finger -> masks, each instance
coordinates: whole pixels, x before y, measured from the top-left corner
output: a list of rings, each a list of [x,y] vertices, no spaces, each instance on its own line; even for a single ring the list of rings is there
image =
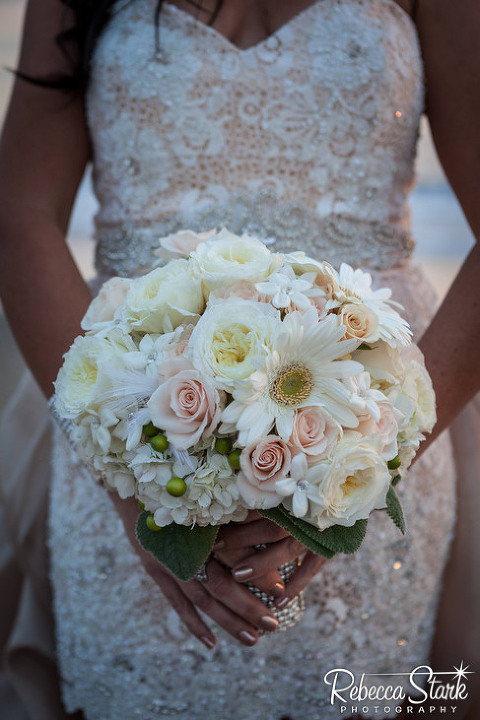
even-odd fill
[[[233,567],[232,572],[233,578],[241,582],[250,581],[256,581],[263,576],[270,575],[272,571],[278,568],[284,564],[297,558],[305,552],[305,547],[297,540],[289,534],[286,538],[270,545],[265,549],[259,552],[253,553],[243,559]]]
[[[285,587],[284,583],[277,569],[271,568],[269,572],[255,580],[255,586],[259,589],[275,597],[279,597],[283,594]],[[225,566],[229,568],[245,566],[246,559],[252,556],[250,547],[245,551],[239,550],[235,550],[216,552],[214,557],[222,562]],[[237,582],[243,582],[240,578]]]
[[[173,608],[177,613],[189,631],[209,649],[213,649],[216,643],[216,637],[202,619],[192,603],[184,593],[177,580],[166,571],[163,568],[158,562],[155,567],[152,566],[149,573],[160,588],[162,592]]]
[[[231,524],[220,530],[218,539],[214,547],[214,551],[226,549],[236,549],[254,546],[260,544],[270,544],[288,536],[287,531],[268,520],[262,518],[243,525],[239,524]]]
[[[295,571],[287,584],[284,596],[275,602],[276,607],[281,608],[286,606],[309,584],[311,580],[319,571],[327,561],[324,557],[315,553],[308,551],[305,555],[300,566]]]
[[[278,622],[273,612],[269,609],[245,587],[234,580],[229,572],[218,561],[210,560],[207,569],[208,579],[205,585],[211,595],[243,619],[255,627],[267,631],[272,631],[277,628]],[[235,634],[238,635],[238,629]],[[228,627],[225,628],[230,631]]]

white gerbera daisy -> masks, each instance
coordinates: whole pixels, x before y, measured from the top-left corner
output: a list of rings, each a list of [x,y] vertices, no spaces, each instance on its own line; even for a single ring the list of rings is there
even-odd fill
[[[342,263],[338,275],[331,267],[338,285],[333,294],[333,298],[326,303],[326,310],[337,308],[345,304],[356,303],[363,303],[376,315],[378,322],[378,337],[369,337],[369,342],[374,342],[378,339],[382,339],[393,348],[401,345],[408,345],[411,341],[412,334],[408,324],[391,305],[394,305],[402,309],[401,305],[391,299],[391,290],[387,288],[382,288],[375,290],[371,289],[372,279],[370,274],[358,269],[354,269],[347,264]]]
[[[344,328],[339,325],[336,317],[330,316],[319,322],[316,310],[312,308],[303,313],[294,312],[286,316],[282,324],[282,329],[275,341],[273,350],[269,350],[265,357],[258,359],[258,368],[244,387],[240,387],[233,392],[234,400],[223,411],[221,432],[238,432],[240,445],[251,444],[270,432],[275,423],[278,435],[287,441],[292,432],[296,409],[305,406],[320,406],[342,425],[348,427],[356,427],[359,421],[351,408],[351,393],[340,380],[357,374],[363,370],[363,366],[354,360],[339,360],[358,345],[357,340],[343,340]]]

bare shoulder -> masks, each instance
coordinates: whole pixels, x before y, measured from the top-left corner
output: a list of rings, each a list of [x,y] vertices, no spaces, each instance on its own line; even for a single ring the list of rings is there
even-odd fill
[[[476,237],[480,237],[480,208],[478,188],[478,178],[480,174],[480,134],[478,130],[478,119],[480,115],[480,54],[478,50],[480,33],[480,0],[420,0],[416,20],[425,68],[426,108],[439,157]]]

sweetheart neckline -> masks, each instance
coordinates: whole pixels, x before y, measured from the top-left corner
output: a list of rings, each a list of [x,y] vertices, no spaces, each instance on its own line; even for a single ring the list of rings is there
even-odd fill
[[[190,20],[193,25],[203,27],[203,31],[215,37],[233,52],[239,55],[244,55],[260,49],[270,41],[280,36],[310,13],[322,5],[326,5],[329,0],[313,0],[313,2],[305,8],[301,10],[263,39],[245,48],[238,46],[225,35],[213,27],[198,19],[191,13],[179,7],[171,2],[164,2],[163,7],[173,12],[183,16]],[[411,23],[416,33],[417,29],[414,20],[410,14],[394,0],[381,0],[389,5],[395,7]]]

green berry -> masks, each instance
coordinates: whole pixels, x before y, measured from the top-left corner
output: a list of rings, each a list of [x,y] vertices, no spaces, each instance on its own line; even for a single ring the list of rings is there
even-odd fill
[[[231,467],[236,470],[240,469],[240,460],[241,450],[239,449],[234,449],[228,456],[228,461]]]
[[[157,434],[149,439],[149,441],[153,449],[159,452],[165,452],[169,446],[169,443],[165,435],[161,434]]]
[[[215,448],[217,452],[223,455],[227,455],[231,451],[232,447],[232,442],[230,438],[226,437],[222,438],[218,437],[215,443]]]
[[[157,532],[161,530],[162,528],[156,525],[154,518],[154,515],[151,514],[147,516],[146,522],[147,526],[150,531]]]
[[[159,429],[150,421],[149,423],[143,426],[143,432],[148,438],[152,437],[158,433]]]
[[[187,490],[187,486],[185,482],[182,478],[178,477],[173,477],[167,482],[166,489],[169,494],[175,497],[179,497],[183,495]]]
[[[392,459],[387,462],[387,465],[390,470],[394,470],[401,466],[401,462],[400,457],[397,455]]]

